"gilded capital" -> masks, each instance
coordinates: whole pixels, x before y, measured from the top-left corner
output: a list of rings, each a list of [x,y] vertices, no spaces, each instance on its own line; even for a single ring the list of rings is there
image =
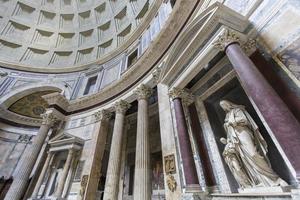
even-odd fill
[[[140,101],[140,99],[145,99],[149,98],[152,94],[152,88],[151,88],[148,86],[144,84],[141,84],[134,92],[134,93]]]
[[[103,120],[106,120],[111,118],[112,114],[110,111],[104,109],[99,111],[98,111],[93,114],[95,119],[95,122]]]
[[[114,104],[114,108],[116,112],[116,113],[120,113],[125,114],[125,113],[131,106],[128,102],[124,100],[121,100],[119,101]]]
[[[257,43],[255,39],[251,38],[252,39],[248,39],[247,42],[242,45],[242,47],[246,54],[254,52],[256,49],[256,43]]]
[[[194,100],[194,96],[185,89],[182,89],[174,87],[173,89],[169,91],[169,95],[171,98],[173,100],[177,98],[180,98],[184,104],[188,105],[192,103]]]
[[[59,118],[54,114],[53,110],[46,110],[46,113],[45,111],[42,115],[41,113],[42,120],[42,124],[45,125],[51,125],[49,126],[55,125],[53,124],[59,120]]]
[[[220,51],[224,51],[229,44],[234,43],[240,43],[240,39],[237,33],[237,32],[230,30],[226,29],[218,38],[213,44],[215,48],[219,49]]]

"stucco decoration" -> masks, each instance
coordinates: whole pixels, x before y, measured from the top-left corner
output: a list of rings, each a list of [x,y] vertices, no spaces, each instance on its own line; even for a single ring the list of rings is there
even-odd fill
[[[47,102],[42,98],[42,96],[50,93],[52,93],[55,91],[41,91],[43,92],[39,92],[33,93],[22,98],[18,100],[8,108],[11,111],[20,115],[21,115],[34,118],[41,118],[40,115],[41,114],[45,112],[45,110],[48,106]]]

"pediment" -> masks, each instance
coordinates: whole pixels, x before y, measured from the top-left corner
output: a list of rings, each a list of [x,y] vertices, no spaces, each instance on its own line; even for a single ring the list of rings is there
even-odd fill
[[[66,140],[73,139],[76,137],[67,133],[63,132],[64,133],[61,133],[52,138],[49,142],[49,143],[58,142],[56,141]]]
[[[50,140],[49,140],[48,144],[53,147],[54,146],[61,146],[70,145],[74,145],[74,144],[82,146],[84,144],[84,140],[80,138],[65,132],[63,132],[54,137]]]

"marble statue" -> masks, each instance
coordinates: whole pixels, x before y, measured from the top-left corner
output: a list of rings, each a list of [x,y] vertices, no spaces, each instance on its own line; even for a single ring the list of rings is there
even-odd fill
[[[267,156],[267,144],[259,131],[257,124],[254,121],[243,105],[238,105],[226,100],[221,100],[220,105],[226,113],[224,128],[227,134],[227,139],[221,138],[222,143],[226,144],[223,152],[223,156],[232,173],[239,184],[241,188],[258,187],[286,186],[286,182],[279,177],[273,170]]]

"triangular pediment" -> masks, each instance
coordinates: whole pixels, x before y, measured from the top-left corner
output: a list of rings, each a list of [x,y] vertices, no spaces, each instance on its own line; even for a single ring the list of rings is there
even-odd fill
[[[66,140],[75,139],[76,137],[65,132],[63,132],[59,134],[52,138],[49,142],[50,143],[51,143],[59,141]]]

